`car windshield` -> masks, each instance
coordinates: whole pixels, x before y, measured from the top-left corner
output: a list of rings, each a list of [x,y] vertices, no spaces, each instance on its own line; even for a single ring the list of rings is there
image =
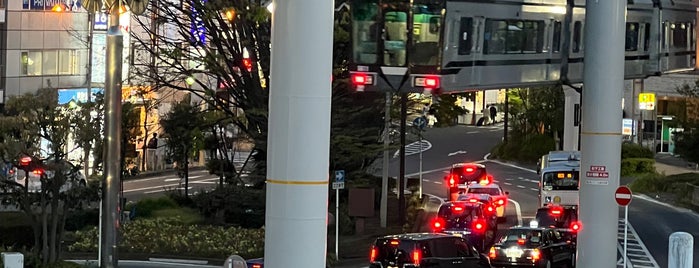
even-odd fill
[[[376,260],[384,262],[395,262],[396,264],[412,262],[411,261],[410,253],[414,250],[414,243],[417,242],[394,239],[379,239],[375,244],[378,250],[377,253]]]
[[[544,190],[578,190],[579,180],[579,171],[558,171],[556,172],[548,172],[544,173],[542,178]]]
[[[501,193],[499,189],[497,188],[486,188],[472,187],[468,189],[467,193],[478,194],[498,195],[501,195]]]
[[[577,220],[577,217],[574,210],[567,209],[563,210],[560,216],[556,217],[552,214],[551,215],[550,209],[546,208],[547,209],[539,209],[536,214],[535,218],[539,226],[552,226],[558,228],[564,228],[568,227],[568,225]]]
[[[530,244],[537,244],[541,243],[542,239],[542,232],[539,230],[514,229],[513,229],[507,230],[507,233],[500,238],[500,243],[519,243],[524,242]]]
[[[471,181],[477,181],[483,178],[487,175],[485,168],[474,166],[464,166],[460,167],[454,167],[452,171],[454,175],[459,175],[460,179],[459,183],[463,183]]]
[[[441,206],[437,216],[445,220],[445,229],[471,229],[473,219],[478,216],[477,209],[476,207],[470,206],[461,207],[459,206]]]

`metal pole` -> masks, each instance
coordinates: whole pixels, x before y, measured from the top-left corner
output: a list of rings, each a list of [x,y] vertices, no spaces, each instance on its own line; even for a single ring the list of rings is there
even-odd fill
[[[659,152],[662,153],[664,152],[664,148],[663,150],[664,144],[664,121],[666,121],[662,118],[659,120],[661,121],[660,138],[659,145],[660,143],[660,148]]]
[[[401,135],[400,139],[401,143],[400,152],[400,170],[398,192],[399,211],[398,216],[398,221],[401,226],[404,224],[405,218],[405,211],[406,207],[405,200],[405,194],[404,194],[406,178],[405,177],[405,159],[406,131],[407,109],[407,93],[403,92],[399,94],[401,94],[401,104],[400,129]]]
[[[587,1],[585,16],[585,43],[584,88],[581,99],[583,107],[581,145],[582,156],[579,207],[580,220],[584,226],[578,235],[577,260],[577,267],[613,267],[617,261],[618,214],[618,206],[612,206],[615,202],[614,194],[619,185],[620,175],[622,113],[620,111],[623,92],[626,1]],[[587,172],[592,169],[600,172]]]
[[[121,1],[113,1],[109,15],[109,25],[107,35],[105,93],[105,108],[106,112],[105,123],[106,144],[105,148],[104,165],[105,179],[102,197],[103,197],[102,208],[104,212],[102,216],[102,223],[101,267],[118,267],[117,246],[117,236],[120,223],[120,218],[118,214],[120,204],[119,195],[120,182],[121,124],[121,89],[122,67],[123,36],[119,28],[119,13]]]
[[[508,89],[505,89],[504,118],[504,127],[503,140],[506,144],[508,141],[509,119],[509,100]]]
[[[422,170],[423,172],[423,157],[422,148],[423,150],[422,144],[423,136],[422,138],[422,133],[419,133],[419,150],[420,148],[419,155],[419,194],[420,198],[422,197],[423,189]]]
[[[627,259],[626,255],[626,251],[629,239],[629,206],[627,205],[625,206],[624,207],[624,268],[626,268]]]
[[[335,220],[335,250],[336,260],[339,260],[339,216],[339,188],[337,188],[336,191],[336,208],[335,213],[336,211]]]
[[[383,143],[384,148],[383,155],[382,185],[381,193],[380,208],[380,223],[383,228],[387,227],[387,208],[388,188],[389,164],[390,130],[390,113],[392,101],[392,92],[386,92],[385,109],[385,121]]]
[[[266,268],[299,267],[325,267],[327,248],[327,225],[329,169],[332,58],[333,52],[333,27],[334,5],[332,1],[322,0],[298,0],[292,1],[274,0],[275,9],[272,15],[270,87],[269,94],[269,106],[267,159],[265,235],[264,264]],[[304,66],[304,71],[314,75],[298,80],[298,66]],[[314,15],[308,16],[308,10],[314,10]]]

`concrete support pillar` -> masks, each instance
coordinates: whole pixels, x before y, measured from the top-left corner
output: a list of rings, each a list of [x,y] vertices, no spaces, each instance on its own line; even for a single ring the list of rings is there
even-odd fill
[[[327,229],[331,92],[334,5],[332,1],[322,0],[305,0],[283,1],[274,0],[271,41],[272,45],[267,162],[265,237],[265,268],[300,267],[326,267]]]
[[[577,107],[579,110],[580,100],[580,94],[574,89],[568,86],[564,86],[563,88],[565,96],[564,115],[564,127],[563,146],[563,150],[568,151],[574,151],[578,150],[579,130],[579,118],[575,118],[580,111],[575,112]]]
[[[620,174],[622,115],[620,106],[623,96],[625,27],[626,1],[587,1],[585,16],[585,58],[582,100],[583,110],[581,140],[581,150],[582,156],[580,185],[579,218],[582,223],[582,228],[578,236],[577,259],[577,267],[616,267],[617,255],[619,209],[615,202],[614,194],[619,185]]]

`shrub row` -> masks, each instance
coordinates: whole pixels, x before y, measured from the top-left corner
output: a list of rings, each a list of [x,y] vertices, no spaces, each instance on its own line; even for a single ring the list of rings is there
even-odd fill
[[[627,176],[632,174],[655,173],[655,165],[654,167],[655,160],[651,158],[652,159],[644,158],[627,158],[621,160],[621,176]]]
[[[264,244],[264,229],[246,229],[234,227],[229,228],[217,226],[189,225],[182,224],[180,220],[170,218],[168,219],[146,219],[125,223],[121,229],[120,249],[126,252],[191,256],[215,258],[224,258],[233,254],[239,255],[246,259],[259,257],[263,256]],[[96,252],[98,242],[97,227],[75,232],[75,242],[67,248],[70,252]]]
[[[622,143],[621,154],[622,159],[633,158],[649,158],[653,160],[654,156],[653,152],[649,149],[641,145],[632,143]]]

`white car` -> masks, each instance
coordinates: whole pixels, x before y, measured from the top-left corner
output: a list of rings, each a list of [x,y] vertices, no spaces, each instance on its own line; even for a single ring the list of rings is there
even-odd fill
[[[487,184],[470,184],[465,194],[459,196],[459,200],[479,199],[483,199],[482,196],[487,195],[491,197],[491,203],[495,208],[497,217],[501,220],[505,218],[505,212],[506,206],[508,202],[508,198],[509,192],[503,190],[498,184],[494,183],[489,183]]]

